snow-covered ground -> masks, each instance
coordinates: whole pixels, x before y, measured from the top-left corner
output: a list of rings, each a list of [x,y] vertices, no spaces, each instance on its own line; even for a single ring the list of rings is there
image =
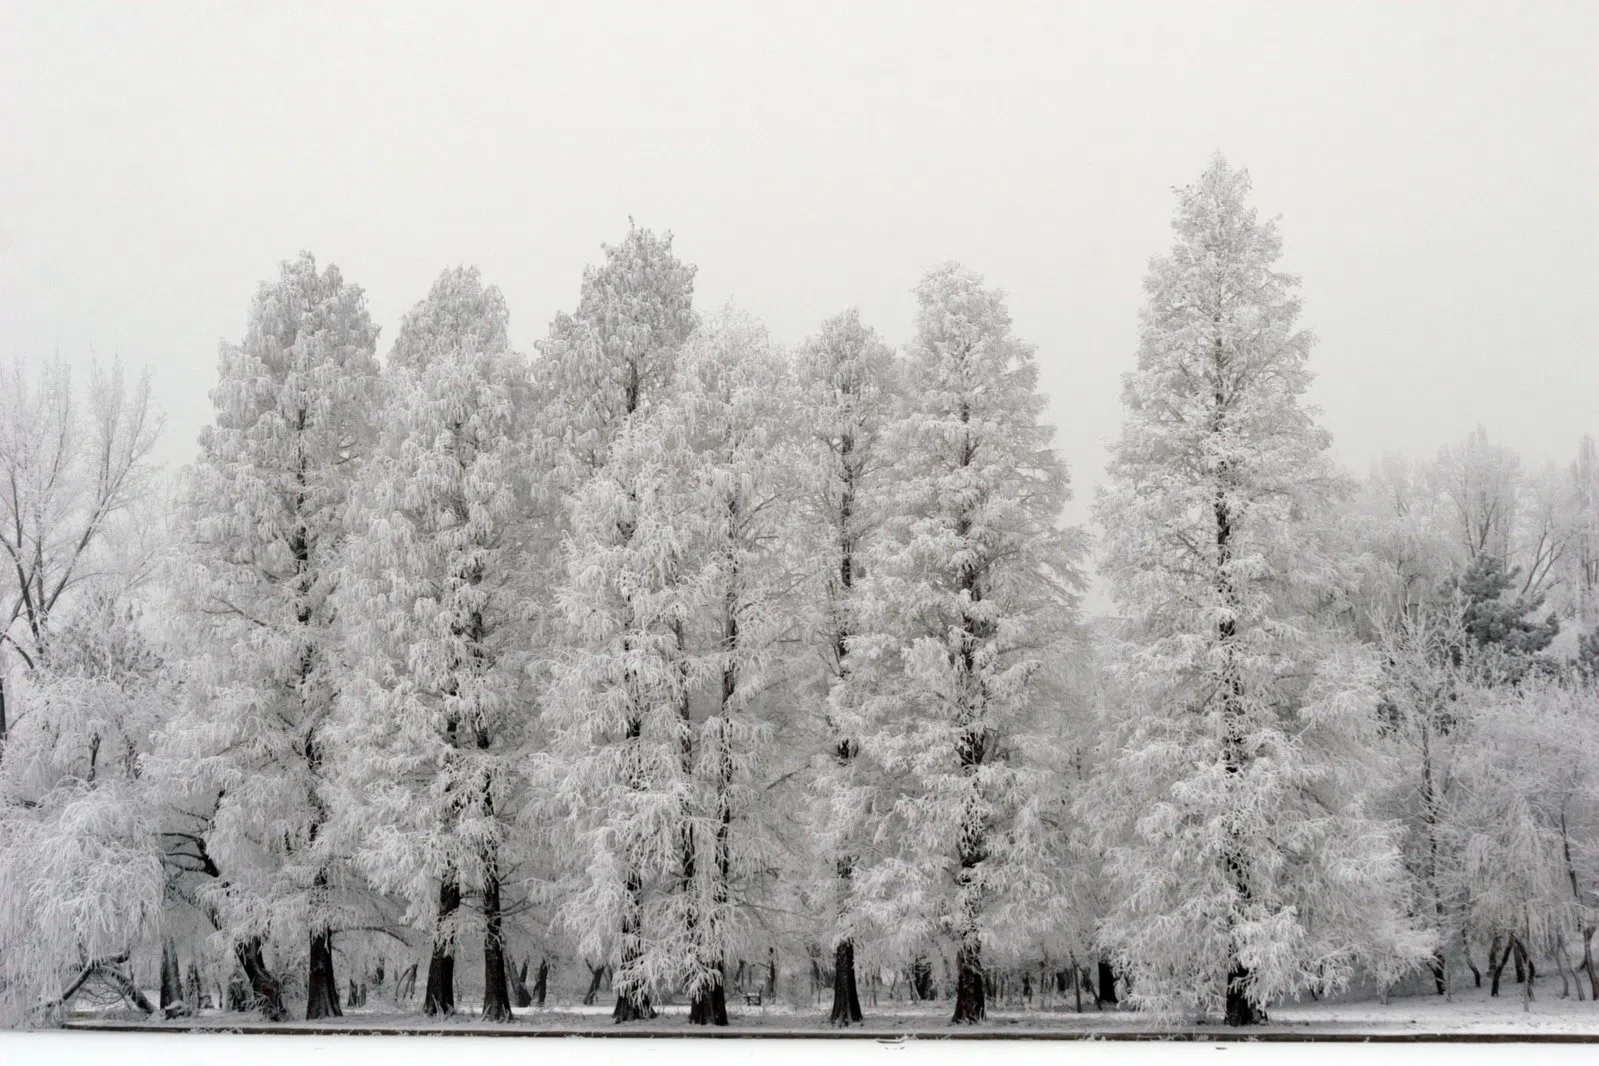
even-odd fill
[[[1232,1062],[1348,1064],[1371,1062],[1459,1066],[1492,1061],[1499,1066],[1533,1056],[1541,1066],[1599,1061],[1599,1043],[1540,1043],[1538,1047],[1450,1043],[1487,1037],[1599,1041],[1599,1004],[1559,998],[1544,986],[1526,1008],[1513,984],[1506,995],[1493,999],[1471,988],[1450,1003],[1425,995],[1394,997],[1387,1005],[1368,1000],[1283,1006],[1272,1011],[1272,1024],[1252,1032],[1269,1043],[1212,1042],[1245,1034],[1211,1025],[1160,1030],[1130,1011],[994,1010],[987,1025],[951,1028],[947,1002],[924,1007],[888,1003],[869,1011],[868,1025],[853,1034],[878,1039],[804,1040],[832,1034],[823,1009],[774,1005],[737,1009],[727,1035],[756,1034],[771,1040],[661,1040],[567,1039],[557,1044],[561,1066],[619,1062],[746,1063],[758,1055],[764,1066],[811,1066],[824,1055],[828,1066],[868,1063],[910,1066],[987,1061],[1001,1053],[1007,1066],[1058,1066],[1068,1054],[1073,1066],[1113,1063],[1215,1062],[1218,1049]],[[0,1032],[0,1063],[4,1066],[92,1066],[148,1061],[170,1066],[282,1066],[286,1062],[311,1066],[446,1066],[451,1063],[521,1066],[553,1046],[502,1039],[453,1039],[440,1035],[335,1035],[307,1030],[327,1029],[470,1033],[582,1033],[644,1037],[689,1033],[682,1007],[665,1007],[656,1021],[616,1028],[606,1006],[519,1010],[512,1026],[488,1026],[469,1019],[441,1025],[418,1016],[375,1007],[350,1009],[334,1026],[291,1021],[276,1027],[283,1035],[228,1032],[234,1027],[259,1025],[251,1016],[210,1012],[196,1021],[144,1024],[138,1032],[75,1031]],[[1427,1039],[1430,1043],[1280,1042],[1292,1036]],[[127,1024],[132,1017],[111,1015],[75,1020],[74,1026]],[[1086,1037],[1068,1044],[1036,1038],[1052,1034]],[[993,1038],[993,1042],[935,1039],[946,1035]],[[1150,1041],[1162,1033],[1188,1039]]]
[[[1365,998],[1328,1003],[1306,1002],[1274,1007],[1269,1024],[1247,1032],[1272,1038],[1344,1036],[1453,1037],[1490,1035],[1565,1036],[1589,1037],[1599,1043],[1599,1004],[1558,997],[1546,979],[1540,983],[1531,1002],[1523,1002],[1520,985],[1509,983],[1500,997],[1490,998],[1486,989],[1465,989],[1448,1002],[1434,995],[1394,996],[1387,1004]],[[1115,1009],[1074,1011],[1069,1003],[1042,1009],[992,1009],[987,1023],[976,1027],[951,1027],[949,1003],[923,1004],[889,1003],[867,1010],[867,1023],[853,1033],[888,1037],[921,1036],[1041,1037],[1049,1034],[1143,1038],[1162,1033],[1188,1038],[1234,1037],[1244,1032],[1215,1025],[1159,1025],[1139,1012]],[[288,1021],[270,1028],[293,1029],[348,1029],[358,1031],[542,1032],[653,1035],[718,1033],[687,1026],[685,1005],[662,1006],[657,1019],[617,1027],[610,1020],[610,1004],[518,1009],[516,1022],[505,1026],[474,1021],[475,1004],[465,1002],[456,1020],[441,1022],[383,1006],[346,1008],[344,1018],[318,1022]],[[731,1007],[732,1025],[719,1033],[758,1032],[762,1036],[835,1036],[823,1008],[774,1005]],[[160,1030],[263,1028],[259,1017],[211,1011],[196,1019],[145,1023],[124,1012],[80,1016],[71,1023],[78,1028],[134,1023]]]

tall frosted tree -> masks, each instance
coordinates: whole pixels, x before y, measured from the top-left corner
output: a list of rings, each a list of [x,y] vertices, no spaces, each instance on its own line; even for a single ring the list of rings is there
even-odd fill
[[[1196,184],[1180,191],[1173,251],[1150,265],[1136,369],[1123,379],[1124,424],[1095,513],[1104,530],[1102,568],[1128,629],[1114,664],[1119,692],[1108,718],[1115,740],[1095,809],[1120,903],[1107,918],[1103,933],[1132,977],[1133,999],[1155,1010],[1219,1012],[1230,1025],[1260,1022],[1268,1002],[1286,995],[1342,987],[1361,964],[1386,980],[1427,953],[1427,943],[1406,924],[1405,887],[1394,828],[1366,811],[1383,761],[1376,756],[1375,669],[1343,633],[1340,608],[1355,580],[1333,534],[1335,512],[1349,489],[1327,460],[1328,436],[1302,403],[1313,337],[1298,327],[1297,279],[1274,270],[1281,244],[1274,222],[1260,223],[1247,201],[1249,178],[1217,157]]]
[[[261,958],[264,944],[306,964],[307,1018],[341,1014],[334,964],[336,856],[329,851],[325,830],[330,819],[328,730],[343,673],[336,656],[334,603],[350,486],[371,439],[367,413],[377,386],[376,333],[361,290],[306,254],[282,264],[278,278],[262,285],[253,302],[243,343],[221,345],[214,423],[201,433],[201,454],[187,481],[181,582],[199,658],[193,696],[166,734],[162,755],[173,780],[188,783],[191,807],[214,802],[214,811],[195,840],[219,873],[205,895],[261,998],[276,1012],[279,993]]]
[[[894,354],[852,309],[830,318],[801,351],[797,365],[801,408],[811,430],[813,459],[804,469],[812,476],[805,494],[821,546],[811,566],[821,585],[822,616],[819,637],[830,687],[844,680],[848,642],[858,628],[857,578],[867,540],[881,524],[884,456],[878,441],[892,414]],[[847,733],[828,715],[827,748],[818,780],[818,845],[827,852],[833,909],[833,998],[829,1020],[843,1027],[863,1021],[857,980],[852,883],[860,834],[867,830],[868,813],[860,807],[872,794],[858,773],[859,739]]]
[[[730,307],[707,320],[685,344],[664,418],[674,424],[666,439],[666,460],[680,471],[681,487],[671,502],[677,528],[688,537],[689,563],[704,605],[688,636],[707,690],[698,698],[705,711],[685,722],[692,799],[686,808],[683,881],[689,900],[691,950],[685,966],[692,1023],[726,1025],[727,960],[749,939],[751,893],[758,873],[775,862],[760,811],[761,789],[755,778],[770,731],[772,692],[788,674],[790,636],[796,621],[787,611],[793,568],[785,550],[792,515],[793,473],[798,466],[792,423],[795,408],[790,370],[758,320]]]
[[[1072,537],[1058,523],[1069,492],[1066,467],[1052,449],[1033,347],[1014,337],[1001,294],[959,265],[947,264],[928,273],[917,288],[917,335],[908,355],[911,395],[881,444],[893,458],[889,503],[892,516],[870,550],[859,598],[859,630],[846,639],[845,675],[832,703],[844,736],[859,736],[862,752],[894,776],[898,793],[887,797],[874,832],[879,845],[852,877],[867,919],[906,954],[940,938],[954,947],[956,978],[955,1022],[978,1022],[986,1016],[985,952],[1017,943],[1050,896],[1046,840],[1036,800],[1041,791],[1033,740],[1038,736],[1040,655],[1072,617],[1077,579]]]
[[[526,362],[508,348],[506,305],[497,287],[484,287],[475,268],[448,269],[404,322],[390,363],[380,443],[352,500],[347,572],[338,598],[356,682],[345,692],[341,720],[344,823],[358,863],[377,888],[398,892],[434,937],[423,1004],[427,1014],[448,1013],[454,1006],[455,943],[463,897],[478,900],[483,938],[485,1020],[510,1020],[501,899],[509,857],[527,690],[529,502],[533,477],[526,422],[533,416]]]
[[[678,774],[681,754],[673,752],[670,764],[650,765],[645,723],[658,715],[677,722],[686,691],[680,553],[667,524],[651,518],[665,473],[645,422],[671,379],[678,352],[698,321],[692,307],[694,269],[673,255],[670,237],[632,226],[623,243],[605,248],[605,264],[585,271],[577,313],[556,317],[535,370],[544,398],[541,444],[555,473],[550,489],[563,503],[565,573],[555,589],[558,607],[543,715],[555,749],[536,772],[573,859],[561,874],[564,924],[578,935],[581,948],[615,966],[618,1023],[652,1015],[650,991],[665,982],[670,965],[647,950],[642,932],[654,873],[668,878],[681,849],[658,850],[665,829],[652,819],[650,773]]]

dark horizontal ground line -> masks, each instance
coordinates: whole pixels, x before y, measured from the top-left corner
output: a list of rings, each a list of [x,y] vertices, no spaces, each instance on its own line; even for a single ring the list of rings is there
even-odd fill
[[[398,1036],[678,1039],[729,1039],[866,1040],[891,1043],[918,1041],[968,1040],[1105,1041],[1144,1042],[1159,1041],[1297,1043],[1580,1044],[1599,1043],[1599,1032],[1593,1033],[1334,1033],[1169,1031],[1147,1030],[1094,1032],[963,1029],[911,1033],[865,1030],[698,1029],[648,1030],[623,1028],[547,1029],[508,1027],[501,1029],[428,1028],[370,1026],[350,1027],[246,1025],[242,1026],[190,1026],[68,1022],[64,1029],[89,1032],[208,1033],[231,1035]]]

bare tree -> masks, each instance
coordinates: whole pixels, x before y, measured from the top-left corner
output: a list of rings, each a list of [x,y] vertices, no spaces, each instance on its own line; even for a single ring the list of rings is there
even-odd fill
[[[77,587],[99,575],[97,550],[113,522],[145,491],[151,471],[149,456],[161,428],[161,417],[152,409],[148,372],[129,388],[120,361],[90,365],[87,395],[75,390],[67,364],[58,356],[44,363],[31,378],[26,364],[17,360],[0,370],[0,754],[7,730],[6,679],[10,654],[31,670],[45,651],[51,613]]]
[[[1490,442],[1485,427],[1479,426],[1461,442],[1442,449],[1435,468],[1440,488],[1452,509],[1456,533],[1468,563],[1484,553],[1503,559],[1510,556],[1522,485],[1521,460],[1511,448]]]

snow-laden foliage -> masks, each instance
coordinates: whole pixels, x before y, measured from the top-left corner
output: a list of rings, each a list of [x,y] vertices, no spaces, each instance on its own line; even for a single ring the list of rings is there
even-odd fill
[[[389,368],[379,442],[351,499],[347,563],[336,599],[353,680],[342,690],[337,742],[341,798],[336,815],[343,845],[372,885],[402,898],[411,927],[428,929],[446,952],[454,940],[462,892],[477,900],[485,935],[489,985],[504,997],[501,888],[516,872],[512,838],[522,749],[529,723],[530,497],[534,478],[527,425],[535,417],[526,362],[508,348],[505,304],[497,289],[483,286],[475,270],[446,270],[425,300],[408,315]]]
[[[652,418],[661,392],[669,387],[679,350],[698,320],[692,308],[693,269],[671,254],[671,238],[634,227],[621,245],[607,247],[605,265],[586,270],[577,315],[557,317],[536,370],[545,405],[541,435],[563,504],[565,572],[556,589],[555,652],[541,705],[552,748],[534,768],[535,789],[546,794],[544,809],[569,865],[559,873],[560,924],[576,937],[579,954],[614,966],[618,1020],[649,1012],[648,994],[678,979],[687,954],[681,885],[682,809],[688,784],[681,734],[697,676],[685,639],[687,627],[703,597],[686,571],[690,532],[675,521],[674,496],[682,487],[680,473],[666,462],[663,420]],[[650,929],[664,929],[667,942],[652,942]]]
[[[1461,854],[1458,890],[1466,900],[1468,922],[1486,938],[1515,937],[1534,957],[1554,958],[1563,982],[1574,955],[1586,963],[1590,983],[1593,979],[1592,939],[1599,916],[1599,700],[1589,688],[1532,680],[1516,690],[1480,689],[1472,695],[1475,706],[1462,723],[1456,772],[1462,786],[1449,841]]]
[[[1414,904],[1419,923],[1429,932],[1435,946],[1430,968],[1437,991],[1447,995],[1451,990],[1447,959],[1464,948],[1469,963],[1472,938],[1465,908],[1469,893],[1460,862],[1459,822],[1463,783],[1459,774],[1459,749],[1482,688],[1497,679],[1491,663],[1478,654],[1466,625],[1467,602],[1458,595],[1434,605],[1419,605],[1399,616],[1380,620],[1375,628],[1383,665],[1379,710],[1383,746],[1394,759],[1387,807],[1404,825],[1403,853],[1414,889]]]
[[[1406,924],[1407,899],[1393,828],[1367,808],[1386,768],[1376,745],[1377,672],[1372,657],[1354,644],[1338,622],[1339,606],[1355,583],[1346,558],[1328,550],[1333,517],[1348,490],[1325,456],[1330,438],[1299,400],[1309,382],[1310,335],[1297,327],[1296,280],[1272,269],[1281,247],[1275,224],[1259,222],[1247,202],[1248,176],[1217,159],[1197,183],[1180,192],[1173,251],[1150,265],[1136,370],[1123,379],[1124,424],[1095,513],[1104,530],[1102,569],[1127,626],[1113,668],[1117,691],[1105,721],[1115,745],[1094,810],[1120,900],[1104,925],[1104,936],[1132,977],[1133,1001],[1158,1011],[1225,1013],[1231,1022],[1251,1022],[1269,1002],[1310,989],[1339,989],[1362,964],[1385,980],[1409,967],[1426,945]]]
[[[866,939],[853,889],[855,860],[874,824],[875,769],[862,765],[859,739],[843,730],[828,708],[829,692],[844,679],[848,642],[859,629],[858,581],[867,548],[886,516],[885,457],[879,442],[893,411],[896,383],[894,354],[852,309],[830,318],[797,355],[799,416],[809,435],[798,502],[807,520],[795,536],[796,547],[806,553],[802,568],[808,580],[790,600],[791,608],[802,603],[815,613],[810,643],[819,651],[824,689],[820,694],[824,750],[812,755],[816,769],[807,843],[815,863],[802,898],[825,914],[821,937],[833,951],[834,981],[832,1023],[846,1025],[861,1021],[856,962],[857,943]]]
[[[884,534],[869,548],[859,602],[859,631],[848,639],[844,676],[831,706],[835,720],[893,780],[854,878],[861,912],[903,960],[936,942],[953,946],[958,970],[957,1021],[976,1021],[984,1015],[984,952],[1016,947],[1051,892],[1045,828],[1039,820],[1039,762],[1032,746],[1043,713],[1036,679],[1041,658],[1070,622],[1078,580],[1073,539],[1057,525],[1068,494],[1066,467],[1051,449],[1033,348],[1013,336],[1002,296],[965,268],[949,263],[928,273],[917,288],[917,334],[906,371],[916,383],[900,414],[884,432],[883,447],[892,460]]]
[[[692,723],[696,799],[689,809],[689,831],[695,846],[695,949],[685,983],[691,997],[705,997],[709,1016],[697,1020],[727,1024],[723,997],[729,959],[755,954],[752,904],[771,891],[764,875],[778,862],[757,776],[784,751],[788,722],[803,706],[787,689],[795,673],[794,634],[798,621],[786,610],[799,567],[787,551],[795,520],[794,499],[800,452],[790,419],[797,407],[790,370],[758,321],[730,306],[706,321],[684,347],[663,416],[682,426],[668,437],[686,477],[678,519],[693,535],[692,556],[707,603],[703,621],[689,636],[711,685],[694,701],[705,709]]]
[[[330,942],[343,917],[337,897],[344,857],[331,851],[324,830],[330,820],[328,726],[345,672],[338,659],[333,598],[339,573],[350,487],[371,439],[369,420],[378,384],[376,334],[361,291],[331,266],[320,272],[309,254],[283,264],[277,280],[263,284],[252,305],[244,341],[221,346],[214,422],[201,436],[201,456],[189,473],[185,501],[185,540],[178,580],[193,641],[195,680],[187,703],[165,734],[161,762],[183,808],[203,816],[196,830],[221,873],[200,891],[219,922],[225,947],[257,940],[270,943],[286,961],[307,962],[310,1014],[339,1013]]]
[[[665,463],[669,450],[660,420],[647,416],[629,422],[613,442],[603,471],[583,485],[573,501],[566,578],[560,597],[565,644],[545,705],[545,717],[553,733],[555,788],[569,812],[575,877],[561,911],[584,957],[613,958],[618,995],[642,1010],[648,995],[678,983],[694,945],[688,925],[693,896],[683,891],[683,860],[693,795],[691,712],[693,696],[711,677],[711,663],[692,654],[687,631],[709,600],[692,560],[693,537],[675,507],[682,474]]]
[[[19,1024],[43,1020],[88,979],[109,980],[120,994],[129,957],[145,948],[162,931],[164,880],[156,807],[140,767],[172,698],[161,658],[142,633],[138,611],[129,600],[101,586],[82,599],[64,622],[54,627],[41,664],[18,694],[26,712],[8,737],[0,781],[0,1018]]]
[[[98,576],[102,542],[117,520],[151,488],[150,452],[158,436],[161,420],[151,407],[149,375],[142,375],[130,392],[120,363],[91,366],[87,392],[74,387],[67,365],[59,358],[45,363],[31,382],[25,365],[18,360],[0,370],[0,574],[0,713],[0,741],[4,738],[7,723],[3,691],[5,665],[13,652],[30,668],[47,639],[51,612],[80,585]],[[124,571],[132,560],[121,559]]]
[[[559,313],[539,347],[543,357],[535,366],[548,404],[539,427],[563,470],[562,488],[569,491],[604,464],[610,443],[628,419],[670,382],[677,352],[698,321],[692,306],[694,269],[671,253],[672,236],[630,226],[627,238],[617,246],[605,246],[605,264],[585,270],[576,314]]]

